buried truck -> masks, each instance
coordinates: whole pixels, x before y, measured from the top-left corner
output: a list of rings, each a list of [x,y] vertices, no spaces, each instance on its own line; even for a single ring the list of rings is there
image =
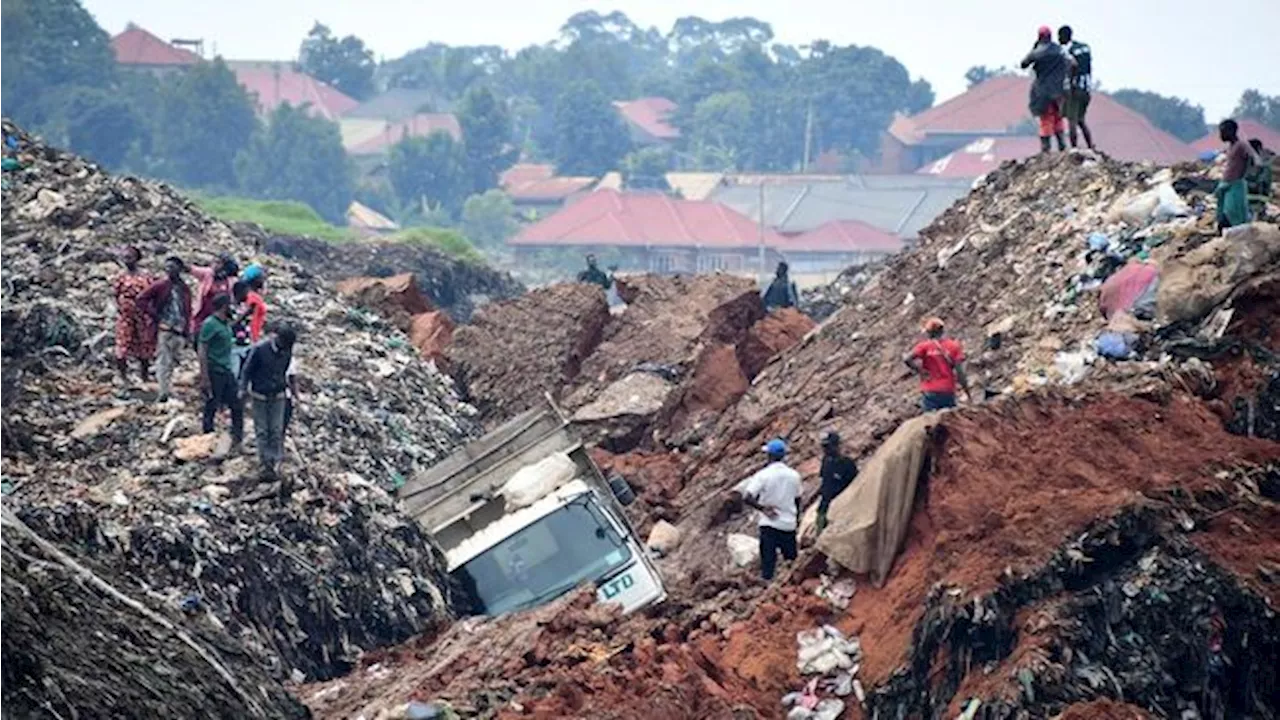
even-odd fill
[[[659,573],[622,509],[635,498],[622,476],[604,477],[558,407],[547,397],[543,404],[518,415],[411,480],[398,492],[408,512],[422,523],[446,557],[449,572],[468,597],[471,613],[494,616],[542,605],[585,583],[594,583],[599,602],[620,604],[625,613],[662,601],[667,596]]]

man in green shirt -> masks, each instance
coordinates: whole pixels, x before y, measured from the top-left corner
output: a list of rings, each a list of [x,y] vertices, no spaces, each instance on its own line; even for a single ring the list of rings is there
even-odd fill
[[[200,386],[204,402],[202,425],[204,434],[213,432],[215,415],[223,407],[230,409],[231,421],[232,452],[239,452],[243,436],[243,405],[240,395],[238,383],[232,369],[231,351],[234,343],[234,336],[231,324],[231,298],[223,293],[212,300],[213,313],[201,325],[198,338],[200,369]]]

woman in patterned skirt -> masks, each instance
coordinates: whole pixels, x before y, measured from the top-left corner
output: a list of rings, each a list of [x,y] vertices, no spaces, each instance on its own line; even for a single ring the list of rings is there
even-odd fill
[[[137,299],[155,280],[138,268],[142,253],[136,246],[127,246],[121,257],[126,270],[114,281],[114,294],[118,312],[115,331],[115,358],[122,380],[128,381],[127,372],[129,359],[138,359],[142,380],[147,380],[149,376],[149,366],[155,354],[156,340],[150,317],[138,307]]]

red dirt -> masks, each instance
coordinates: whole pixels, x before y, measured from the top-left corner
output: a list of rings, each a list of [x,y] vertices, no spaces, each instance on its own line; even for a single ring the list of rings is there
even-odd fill
[[[504,419],[531,407],[547,393],[560,400],[564,388],[577,377],[584,361],[593,353],[601,339],[610,312],[600,287],[583,284],[562,284],[534,290],[516,299],[487,305],[476,311],[470,324],[456,328],[452,345],[446,354],[455,367],[455,377],[459,378],[487,422]]]
[[[592,448],[590,452],[593,460],[606,475],[615,472],[620,474],[629,482],[637,497],[636,503],[627,512],[644,536],[652,522],[662,518],[676,524],[681,515],[673,503],[682,487],[685,458],[682,454],[671,452],[635,452],[615,455],[599,448]]]
[[[1075,703],[1065,708],[1063,712],[1052,720],[1152,720],[1153,716],[1144,710],[1136,706],[1108,699],[1101,699],[1087,702]]]
[[[877,632],[864,646],[863,677],[874,683],[883,681],[902,660],[929,587],[938,581],[959,586],[974,594],[992,590],[1007,567],[1017,575],[1043,563],[1071,534],[1087,524],[1141,499],[1141,493],[1179,486],[1194,488],[1212,482],[1212,470],[1222,466],[1280,458],[1280,444],[1229,435],[1202,404],[1178,395],[1166,406],[1109,393],[1080,403],[1049,397],[1032,397],[951,415],[941,426],[945,435],[929,485],[926,509],[914,517],[905,548],[884,588],[860,588],[850,609],[854,619]]]
[[[1280,607],[1280,542],[1280,509],[1273,503],[1265,501],[1261,504],[1243,503],[1212,518],[1203,529],[1190,535],[1190,541],[1214,561],[1231,571],[1247,586],[1270,601],[1272,607]],[[1269,573],[1272,578],[1270,582],[1264,580],[1264,573]]]
[[[412,344],[422,353],[425,358],[433,360],[440,364],[444,363],[446,351],[451,343],[455,324],[442,310],[415,315],[412,319],[408,333]]]
[[[754,378],[768,363],[774,356],[792,347],[816,326],[808,316],[792,308],[783,308],[773,312],[754,324],[737,348],[738,359],[743,371],[748,378]]]
[[[349,301],[356,305],[378,313],[384,317],[393,325],[403,331],[409,330],[413,316],[435,310],[431,304],[421,292],[412,273],[403,273],[386,278],[366,277],[349,278],[338,283],[336,289]]]

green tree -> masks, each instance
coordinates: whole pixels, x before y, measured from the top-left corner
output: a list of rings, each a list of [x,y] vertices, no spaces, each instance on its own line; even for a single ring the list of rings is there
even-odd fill
[[[1206,133],[1206,123],[1203,108],[1198,105],[1193,105],[1185,99],[1165,96],[1152,92],[1129,89],[1123,89],[1110,94],[1113,99],[1143,115],[1159,128],[1186,142],[1196,140]]]
[[[511,147],[512,119],[505,106],[489,88],[481,86],[470,89],[464,97],[459,112],[459,120],[463,135],[463,143],[471,192],[480,193],[497,186],[499,174],[510,167],[517,159],[518,153]]]
[[[492,189],[480,194],[473,195],[466,200],[463,207],[461,228],[466,237],[482,247],[491,249],[500,248],[506,240],[517,232],[519,226],[515,220],[515,208],[508,196],[500,190]]]
[[[1267,96],[1255,89],[1250,89],[1243,92],[1233,115],[1239,118],[1250,118],[1258,121],[1274,129],[1280,130],[1280,96]]]
[[[0,82],[0,93],[4,97],[5,114],[26,125],[39,126],[50,120],[67,99],[66,92],[73,87],[105,89],[111,85],[115,72],[115,64],[107,33],[100,28],[78,0],[8,0],[0,6],[0,28],[4,41],[0,49],[0,60],[4,68]]]
[[[145,112],[117,91],[97,88],[75,87],[67,91],[57,111],[58,122],[67,144],[71,149],[109,168],[119,169],[131,153],[138,152],[149,142],[149,127],[141,112]]]
[[[374,74],[376,65],[372,51],[366,48],[362,40],[352,35],[341,38],[334,37],[327,26],[317,22],[302,43],[299,52],[299,64],[306,73],[333,86],[350,97],[360,100],[370,97],[374,92]]]
[[[625,188],[631,189],[641,189],[669,191],[670,187],[664,175],[671,170],[672,162],[671,152],[666,148],[658,146],[651,146],[638,149],[624,157],[621,163],[621,170]]]
[[[397,197],[403,205],[419,208],[419,212],[424,215],[432,209],[441,209],[452,216],[459,210],[467,186],[466,159],[461,145],[446,132],[435,132],[425,138],[406,137],[392,147],[388,160],[388,173]]]
[[[752,103],[747,93],[740,91],[713,94],[698,104],[693,115],[692,126],[693,136],[691,147],[698,167],[710,170],[723,171],[740,170],[752,151]]]
[[[252,100],[223,61],[219,57],[212,62],[198,64],[167,79],[161,90],[153,143],[155,170],[165,177],[190,186],[232,188],[236,183],[234,160],[237,154],[247,146],[258,125]]]
[[[563,175],[598,176],[616,168],[619,162],[629,149],[630,143],[628,132],[616,110],[597,85],[591,81],[577,81],[569,85],[557,102],[555,114],[555,133],[556,141],[554,155],[558,171]]]
[[[346,211],[353,197],[352,171],[344,150],[337,125],[322,118],[310,116],[304,108],[296,108],[286,103],[276,109],[236,159],[235,165],[241,190],[254,197],[272,200],[293,200],[305,203],[332,224],[344,224]]]

